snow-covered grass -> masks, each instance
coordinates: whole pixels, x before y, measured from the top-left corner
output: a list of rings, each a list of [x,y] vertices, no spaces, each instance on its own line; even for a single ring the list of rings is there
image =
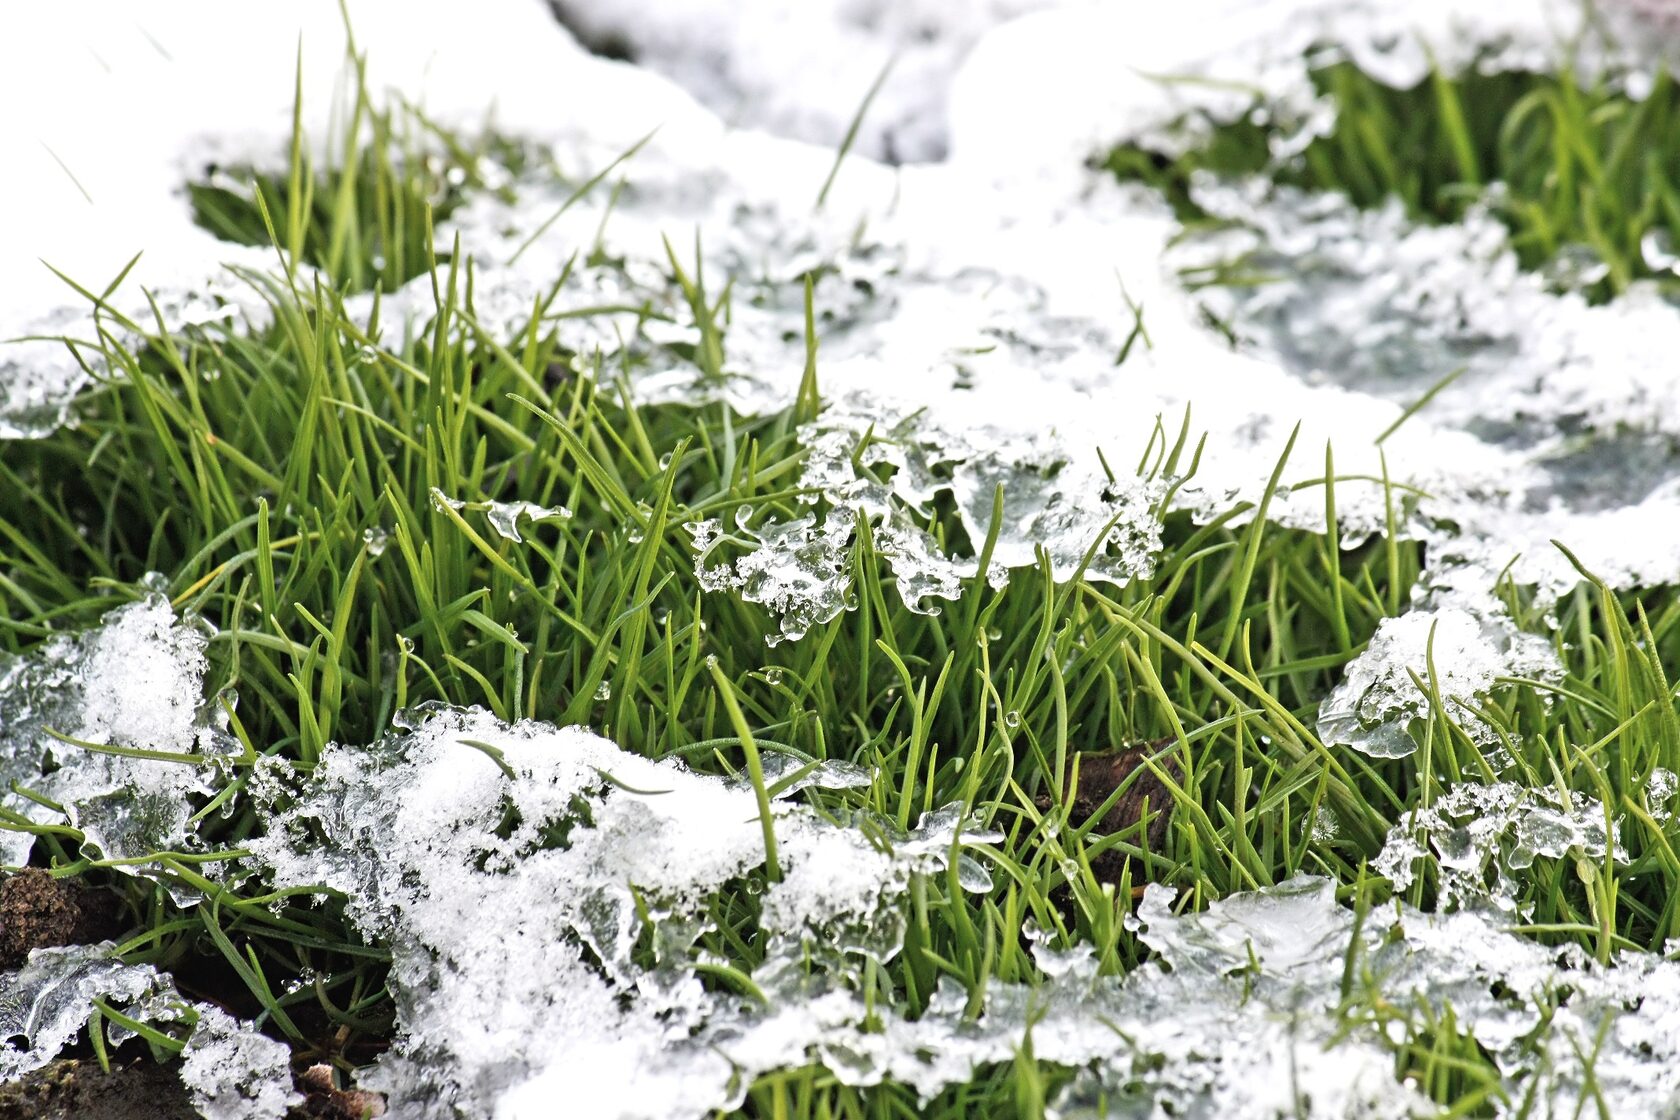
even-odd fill
[[[697,1115],[798,1117],[1204,1115],[1635,1115],[1673,1102],[1680,973],[1664,956],[1680,932],[1677,794],[1680,598],[1632,560],[1601,578],[1561,546],[1535,569],[1508,568],[1501,528],[1596,527],[1548,478],[1430,494],[1419,477],[1336,467],[1353,439],[1307,448],[1288,426],[1253,486],[1215,472],[1260,444],[1231,427],[1204,438],[1195,412],[1165,412],[1087,461],[1049,438],[1005,439],[961,403],[993,351],[1048,368],[1040,389],[1060,405],[1056,347],[1098,348],[1118,379],[1163,376],[1175,310],[1131,299],[1118,347],[1044,311],[998,276],[934,275],[937,294],[1030,309],[938,367],[953,419],[863,392],[856,369],[829,356],[920,298],[859,229],[834,253],[775,228],[746,249],[673,228],[660,260],[625,252],[608,224],[676,181],[637,178],[637,148],[585,161],[515,137],[459,132],[356,82],[331,146],[296,133],[283,166],[203,168],[188,197],[205,229],[265,253],[232,273],[244,316],[139,315],[114,276],[72,276],[95,324],[65,340],[91,380],[64,423],[4,444],[0,465],[0,726],[13,854],[116,889],[128,931],[114,953],[284,1040],[299,1062],[330,1060],[416,1116]],[[1418,219],[1453,221],[1473,202],[1457,188],[1500,175],[1513,246],[1529,265],[1581,239],[1601,248],[1606,299],[1659,268],[1650,239],[1670,225],[1659,158],[1667,79],[1643,101],[1550,78],[1502,101],[1463,93],[1514,79],[1440,77],[1399,94],[1338,68],[1335,128],[1284,158],[1250,125],[1212,135],[1253,149],[1233,164],[1196,147],[1141,164],[1189,218],[1222,188],[1191,171],[1271,172],[1288,188],[1344,188],[1361,204],[1398,192]],[[95,957],[75,965],[108,984],[52,1022],[211,1066],[232,1047],[277,1059],[213,1008],[164,1014],[157,978]],[[1428,378],[1371,432],[1394,450],[1450,398]],[[1104,757],[1137,746],[1142,762],[1103,787]],[[285,1094],[270,1077],[245,1091],[257,1117]],[[1373,129],[1417,151],[1384,171]],[[786,215],[740,205],[731,223],[776,225]],[[1261,218],[1318,235],[1283,207]]]

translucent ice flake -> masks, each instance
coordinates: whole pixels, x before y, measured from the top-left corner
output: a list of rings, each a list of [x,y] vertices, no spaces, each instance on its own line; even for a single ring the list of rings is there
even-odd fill
[[[11,1080],[46,1065],[85,1028],[91,1016],[96,998],[120,1007],[135,1004],[155,995],[164,982],[150,965],[128,966],[110,957],[109,946],[78,946],[36,949],[22,969],[0,974],[0,1046],[0,1080]]]
[[[827,760],[805,761],[790,754],[768,753],[761,758],[761,768],[764,780],[774,798],[786,798],[807,788],[836,789],[869,788],[875,776],[869,769],[841,760]],[[734,780],[737,785],[748,783],[748,776],[743,772]]]
[[[749,529],[741,517],[734,532],[725,534],[719,521],[696,522],[687,527],[696,550],[696,573],[703,587],[711,591],[733,590],[748,602],[764,605],[777,619],[779,632],[768,637],[770,644],[801,638],[814,626],[829,622],[847,608],[851,589],[850,554],[855,522],[846,510],[833,510],[820,520],[814,514],[785,521],[773,520]],[[726,542],[747,550],[733,560],[713,560],[712,553]]]
[[[1608,854],[1620,862],[1628,858],[1601,803],[1590,797],[1572,793],[1568,802],[1554,789],[1528,789],[1511,783],[1456,785],[1425,808],[1410,813],[1392,829],[1373,867],[1402,891],[1432,868],[1438,911],[1489,907],[1507,913],[1517,913],[1521,882],[1536,859],[1561,859],[1570,854],[1600,861]]]
[[[1490,598],[1477,611],[1462,605],[1425,609],[1381,621],[1366,650],[1350,663],[1340,684],[1320,706],[1317,734],[1325,744],[1348,746],[1377,758],[1403,757],[1418,749],[1410,725],[1428,714],[1430,699],[1424,688],[1433,688],[1444,706],[1439,715],[1456,723],[1489,752],[1497,750],[1497,739],[1474,709],[1500,676],[1550,677],[1560,670],[1550,646],[1540,638],[1518,631]]]
[[[1113,481],[1088,464],[1071,462],[1045,446],[1007,445],[967,461],[955,476],[954,489],[970,539],[985,540],[996,511],[1001,513],[1001,530],[994,553],[997,562],[1008,568],[1026,567],[1036,563],[1038,549],[1044,549],[1058,578],[1069,578],[1079,572],[1084,578],[1122,584],[1151,574],[1161,545],[1161,525],[1156,509],[1166,487],[1137,479]],[[1002,507],[995,504],[1001,486]]]
[[[109,612],[97,627],[81,635],[52,638],[29,655],[0,658],[0,773],[63,807],[70,823],[83,831],[88,848],[112,859],[129,859],[193,844],[188,822],[196,807],[193,799],[215,792],[217,773],[211,759],[238,751],[219,708],[204,698],[207,635],[201,628],[177,620],[165,597],[155,594]],[[25,863],[33,836],[10,831],[0,841],[0,858],[11,864]],[[11,794],[7,806],[34,821],[51,822],[62,818],[39,802]],[[100,746],[152,752],[159,757],[142,757],[99,751]],[[89,746],[53,738],[52,731]]]
[[[519,529],[519,521],[538,522],[570,519],[574,514],[564,506],[546,507],[526,500],[469,502],[449,497],[434,486],[430,492],[433,507],[440,512],[447,510],[457,512],[471,511],[483,513],[486,521],[500,538],[514,542],[524,541]]]
[[[0,1082],[9,1081],[47,1065],[90,1025],[98,1001],[136,1020],[181,1036],[181,1025],[190,1021],[179,1072],[199,1114],[209,1120],[279,1120],[297,1098],[291,1087],[289,1048],[211,1005],[184,1000],[171,981],[149,965],[127,965],[111,956],[111,944],[35,949],[23,967],[0,976]],[[105,1019],[106,1045],[115,1045],[133,1033]]]

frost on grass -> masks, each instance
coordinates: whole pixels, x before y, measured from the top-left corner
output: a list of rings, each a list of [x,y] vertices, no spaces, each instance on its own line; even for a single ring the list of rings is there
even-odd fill
[[[203,696],[208,636],[203,626],[178,619],[162,594],[150,593],[144,599],[116,608],[85,634],[54,637],[29,654],[0,656],[0,774],[64,809],[61,814],[38,801],[11,794],[2,803],[14,820],[39,824],[67,822],[82,831],[88,850],[115,860],[192,847],[196,842],[189,824],[197,799],[215,793],[218,772],[203,759],[239,753],[218,705]],[[34,837],[20,830],[0,833],[0,859],[9,864],[26,863]],[[157,757],[138,757],[98,750],[100,746],[153,753]],[[83,746],[54,737],[49,731],[91,745]]]
[[[1467,783],[1457,785],[1425,807],[1409,813],[1393,827],[1372,867],[1402,892],[1426,874],[1435,890],[1437,911],[1484,908],[1525,917],[1518,897],[1524,879],[1537,859],[1561,859],[1568,856],[1601,863],[1607,855],[1624,864],[1628,857],[1601,802],[1577,793],[1565,796],[1550,788],[1530,789],[1507,782],[1491,784]]]
[[[170,979],[149,965],[126,965],[111,955],[111,944],[34,949],[22,968],[0,974],[0,1082],[14,1080],[49,1063],[92,1025],[98,1002],[136,1021],[186,1039],[178,1072],[199,1114],[209,1120],[279,1120],[296,1098],[291,1085],[289,1048],[213,1006],[183,999]],[[107,1018],[101,1021],[107,1047],[113,1047],[135,1036],[133,1031]]]

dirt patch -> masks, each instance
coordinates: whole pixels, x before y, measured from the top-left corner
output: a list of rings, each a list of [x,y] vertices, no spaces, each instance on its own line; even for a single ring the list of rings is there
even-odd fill
[[[1126,834],[1132,843],[1154,853],[1162,850],[1175,801],[1161,776],[1162,772],[1176,781],[1182,776],[1182,765],[1171,747],[1175,740],[1168,737],[1098,754],[1082,754],[1077,761],[1077,771],[1070,762],[1068,778],[1078,780],[1070,808],[1070,823],[1079,828],[1101,811],[1100,822],[1092,827],[1087,843],[1107,835]],[[1119,883],[1130,858],[1127,853],[1111,847],[1092,859],[1092,871],[1104,882]],[[1052,803],[1048,795],[1039,799],[1040,808],[1048,809]],[[1118,789],[1119,798],[1102,812]],[[1137,869],[1132,874],[1134,881],[1141,882]],[[1139,835],[1139,823],[1149,821]],[[1153,770],[1145,761],[1153,759]]]
[[[56,878],[42,868],[25,868],[0,883],[0,969],[13,969],[23,964],[31,949],[94,942],[113,936],[121,930],[115,911],[115,898],[108,892],[91,887],[77,878]]]
[[[64,1058],[0,1087],[0,1120],[198,1120],[198,1115],[173,1069],[146,1062],[114,1064],[108,1073],[95,1062]]]

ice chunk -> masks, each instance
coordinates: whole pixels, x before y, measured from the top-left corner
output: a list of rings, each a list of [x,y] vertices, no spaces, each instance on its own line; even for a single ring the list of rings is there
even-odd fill
[[[765,605],[777,619],[780,633],[768,636],[769,644],[800,639],[814,626],[826,623],[848,608],[851,588],[850,559],[854,522],[849,511],[840,508],[821,518],[812,514],[787,520],[771,519],[754,528],[746,523],[751,510],[742,510],[734,533],[725,534],[719,521],[696,522],[688,527],[696,550],[696,572],[703,587],[711,591],[734,590],[746,601]],[[711,561],[712,552],[726,541],[745,546],[746,551],[732,561]]]
[[[181,1056],[180,1077],[188,1089],[195,1107],[206,1120],[275,1120],[286,1115],[289,1107],[299,1099],[292,1086],[290,1049],[285,1043],[269,1038],[218,1008],[201,1003],[194,1006],[198,1016]]]
[[[291,1085],[289,1048],[212,1005],[184,1000],[170,979],[149,965],[127,965],[111,955],[112,944],[34,949],[21,969],[0,974],[0,1079],[7,1082],[47,1065],[90,1025],[97,1000],[139,1021],[179,1034],[180,1025],[190,1021],[179,1073],[201,1115],[210,1120],[279,1120],[296,1098]],[[109,1046],[133,1034],[105,1019]]]
[[[1478,612],[1462,605],[1420,610],[1381,621],[1366,650],[1348,665],[1343,679],[1319,708],[1318,735],[1325,744],[1350,746],[1376,758],[1404,757],[1417,749],[1410,725],[1428,714],[1430,698],[1423,688],[1434,688],[1442,703],[1441,716],[1459,725],[1490,754],[1499,749],[1496,737],[1474,708],[1501,676],[1553,677],[1562,670],[1547,642],[1518,630],[1489,597]]]
[[[1591,860],[1602,860],[1607,854],[1624,863],[1627,857],[1600,801],[1574,793],[1567,804],[1555,789],[1529,789],[1507,782],[1491,784],[1465,783],[1453,787],[1426,807],[1412,812],[1394,826],[1372,867],[1390,879],[1397,891],[1405,891],[1432,863],[1438,911],[1484,907],[1507,913],[1518,912],[1521,881],[1536,858],[1561,859],[1572,852]]]
[[[162,594],[155,593],[113,610],[85,634],[54,637],[26,656],[0,656],[0,773],[59,805],[71,824],[82,830],[88,849],[113,859],[130,859],[195,844],[188,822],[195,810],[194,798],[212,794],[221,782],[217,761],[240,751],[218,706],[204,696],[207,638],[204,628],[178,619]],[[21,831],[0,835],[0,858],[13,865],[25,862],[34,837]],[[64,819],[45,805],[12,794],[4,802],[29,820],[43,823]],[[99,751],[100,746],[147,753],[142,756]],[[49,730],[90,745],[85,747],[51,737]]]
[[[457,512],[471,511],[483,513],[488,524],[502,539],[518,543],[524,541],[517,524],[522,520],[537,522],[570,519],[574,514],[564,506],[547,507],[526,500],[504,501],[493,500],[470,502],[449,497],[435,487],[431,491],[431,498],[434,508],[441,512],[447,509]]]

